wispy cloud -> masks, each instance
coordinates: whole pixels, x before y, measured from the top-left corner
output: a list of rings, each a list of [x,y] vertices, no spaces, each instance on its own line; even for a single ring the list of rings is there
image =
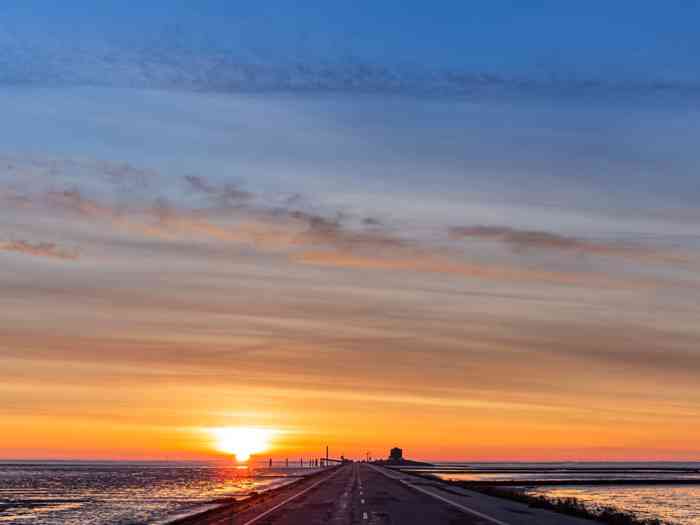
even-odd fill
[[[514,228],[506,226],[474,225],[472,226],[454,226],[449,228],[449,237],[454,240],[475,239],[490,240],[505,243],[517,251],[540,250],[567,252],[590,255],[633,257],[640,260],[655,260],[667,262],[687,262],[686,258],[680,254],[668,253],[636,243],[617,241],[604,241],[592,240],[545,231]]]
[[[80,254],[75,250],[66,250],[53,243],[42,242],[38,243],[34,243],[23,240],[16,240],[14,241],[4,242],[0,243],[0,251],[19,253],[32,256],[65,260],[77,260]]]
[[[65,179],[65,172],[75,166],[73,162],[31,160],[28,165],[33,169],[39,165],[43,174],[53,173],[54,177],[42,189],[20,192],[11,187],[0,188],[0,197],[9,206],[34,209],[38,213],[65,213],[91,221],[105,221],[120,229],[125,229],[149,236],[173,238],[183,235],[193,238],[250,243],[261,249],[280,249],[311,245],[334,246],[345,250],[360,248],[387,249],[401,247],[404,243],[386,232],[377,219],[356,217],[361,228],[349,228],[347,222],[352,218],[336,210],[312,211],[314,207],[300,193],[268,204],[261,195],[243,190],[237,185],[229,182],[215,183],[202,176],[188,175],[183,178],[186,183],[185,191],[180,187],[174,198],[164,197],[155,183],[151,192],[130,196],[117,204],[109,192],[91,193],[76,183],[57,188],[57,182]],[[80,166],[90,165],[95,169],[120,177],[136,176],[147,171],[116,163],[83,161]],[[11,162],[12,172],[22,172],[20,162]],[[195,196],[206,197],[204,205]]]
[[[48,206],[60,209],[93,218],[96,217],[107,217],[116,215],[115,210],[110,206],[101,204],[96,200],[84,196],[82,191],[76,188],[57,191],[50,191],[45,194],[45,201]]]
[[[293,259],[304,264],[344,268],[410,271],[452,275],[483,280],[509,282],[526,281],[544,283],[570,285],[601,286],[620,288],[651,286],[650,282],[631,279],[620,280],[601,275],[590,273],[539,270],[519,267],[457,260],[426,251],[417,251],[398,253],[393,256],[387,256],[331,251],[307,251],[293,256]]]
[[[521,229],[505,226],[473,225],[475,226],[457,226],[449,228],[449,236],[454,239],[465,239],[472,238],[502,241],[518,249],[544,249],[568,251],[577,251],[595,253],[613,253],[637,248],[615,244],[600,243],[544,231]]]
[[[241,189],[237,185],[230,183],[226,183],[222,185],[217,185],[212,183],[202,176],[192,175],[188,175],[183,178],[188,184],[191,191],[203,194],[209,197],[216,203],[220,205],[227,206],[238,205],[252,198],[254,194]]]
[[[214,181],[202,176],[188,175],[180,179],[185,185],[174,185],[166,191],[160,184],[151,184],[148,191],[141,194],[130,193],[117,202],[112,193],[72,184],[60,188],[61,175],[74,163],[54,161],[43,163],[32,160],[42,166],[53,166],[55,176],[50,185],[20,194],[10,186],[1,192],[7,204],[22,209],[32,208],[36,213],[59,213],[94,224],[107,223],[117,230],[159,239],[244,244],[259,250],[285,253],[295,263],[362,269],[391,269],[453,275],[487,280],[520,281],[598,286],[602,284],[619,287],[637,283],[634,279],[621,280],[595,271],[567,271],[560,268],[527,267],[502,261],[498,263],[466,259],[457,245],[439,246],[407,227],[397,229],[383,223],[367,212],[357,213],[312,203],[302,194],[270,196],[243,190],[236,183]],[[640,261],[679,262],[677,255],[638,244],[609,241],[596,241],[539,230],[521,229],[508,226],[473,225],[448,227],[450,240],[480,239],[504,243],[517,251],[538,250],[607,256],[633,257]],[[112,174],[102,181],[114,182],[111,177],[139,177],[148,171],[119,163],[82,161],[81,166],[89,165]]]
[[[141,189],[146,188],[157,173],[153,170],[135,166],[128,162],[111,161],[102,159],[53,157],[33,155],[14,155],[0,154],[0,174],[11,179],[26,181],[43,179],[49,181],[59,178],[79,179],[83,177],[88,177],[93,180],[97,179],[122,188]]]

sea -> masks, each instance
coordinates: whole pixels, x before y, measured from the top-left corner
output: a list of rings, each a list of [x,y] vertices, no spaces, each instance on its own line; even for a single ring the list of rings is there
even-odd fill
[[[270,469],[266,463],[241,466],[231,463],[169,462],[53,462],[0,462],[0,522],[22,525],[134,525],[138,524],[163,525],[174,520],[221,504],[224,499],[248,497],[252,492],[260,492],[292,482],[301,476],[311,474],[318,469],[274,463]]]
[[[576,462],[554,463],[473,463],[439,462],[432,467],[406,469],[434,475],[444,480],[497,481],[518,488],[529,494],[555,499],[574,497],[592,510],[609,507],[630,513],[640,518],[656,518],[671,524],[700,525],[700,462]],[[658,480],[664,483],[634,485],[601,483],[607,480]]]

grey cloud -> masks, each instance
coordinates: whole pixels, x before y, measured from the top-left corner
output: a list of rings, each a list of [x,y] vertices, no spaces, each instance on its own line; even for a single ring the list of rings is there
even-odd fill
[[[93,199],[86,197],[80,189],[74,188],[62,190],[52,190],[47,192],[45,196],[46,203],[50,206],[86,216],[111,216],[116,215],[115,209],[110,206],[104,205]]]
[[[0,155],[0,175],[6,175],[18,179],[23,179],[27,177],[53,179],[61,175],[77,176],[86,175],[99,177],[103,180],[123,189],[137,190],[147,187],[150,180],[158,174],[154,171],[146,168],[137,167],[128,162],[118,162],[100,159],[86,159],[43,157],[32,155],[21,156],[15,155]]]
[[[215,200],[219,205],[228,205],[239,204],[253,197],[251,193],[240,189],[237,185],[229,183],[224,184],[220,186],[213,184],[203,177],[194,175],[188,175],[184,177],[190,188],[195,192],[204,194]]]
[[[640,253],[644,251],[641,247],[617,243],[602,243],[543,231],[520,229],[504,226],[473,225],[475,226],[459,226],[449,228],[449,234],[452,239],[484,239],[501,241],[517,249],[543,249],[592,253],[611,254],[627,252],[628,253]]]
[[[161,225],[166,223],[173,218],[174,218],[177,212],[176,211],[167,199],[160,197],[154,201],[151,209],[158,221]]]
[[[3,191],[4,201],[13,206],[70,213],[88,220],[104,220],[121,228],[127,227],[133,231],[139,231],[146,235],[175,234],[180,231],[221,240],[240,241],[248,238],[255,242],[267,239],[281,245],[325,245],[345,250],[366,247],[402,247],[405,243],[383,232],[378,221],[361,221],[364,226],[372,226],[371,231],[350,228],[346,222],[353,217],[338,211],[319,212],[300,209],[314,207],[299,193],[289,202],[285,199],[282,206],[270,207],[252,202],[258,195],[240,189],[233,185],[215,185],[202,177],[187,175],[186,180],[192,190],[212,198],[207,207],[195,207],[185,199],[156,196],[148,202],[126,202],[120,205],[105,197],[95,198],[76,185],[60,189],[48,189],[43,192],[23,195],[10,191]],[[228,213],[221,217],[222,207]]]
[[[292,220],[300,222],[306,226],[306,230],[296,237],[296,242],[300,244],[327,244],[346,251],[358,248],[385,249],[409,249],[409,243],[383,231],[378,231],[376,227],[371,231],[359,231],[348,228],[343,224],[346,217],[343,213],[337,212],[335,216],[330,218],[317,214],[300,211],[288,211],[287,214]],[[363,225],[369,226],[364,220]],[[379,222],[371,224],[379,225]]]

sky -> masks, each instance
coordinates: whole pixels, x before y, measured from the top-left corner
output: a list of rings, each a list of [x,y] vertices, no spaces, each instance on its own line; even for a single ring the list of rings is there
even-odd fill
[[[626,2],[571,8],[551,1],[529,9],[505,2],[447,4],[438,13],[422,4],[309,4],[303,9],[281,2],[263,13],[253,5],[208,2],[194,15],[187,3],[131,8],[73,2],[66,7],[39,2],[2,5],[0,25],[0,154],[0,452],[6,458],[200,459],[217,457],[208,428],[254,427],[274,430],[271,456],[321,455],[327,444],[335,454],[381,457],[397,444],[412,458],[483,460],[698,459],[700,274],[698,112],[697,69],[691,58],[699,42],[689,26],[694,3],[668,3],[662,13]],[[144,47],[132,37],[151,33],[165,36]],[[484,72],[498,74],[499,82],[481,82]],[[444,84],[459,71],[466,83]]]
[[[110,0],[97,3],[85,0],[67,2],[6,0],[0,8],[0,46],[31,55],[31,60],[22,62],[25,68],[41,64],[43,78],[50,68],[45,62],[48,50],[61,51],[62,68],[86,51],[120,62],[132,53],[144,53],[139,62],[163,58],[160,54],[167,49],[165,62],[177,61],[172,51],[183,51],[201,66],[202,56],[224,52],[228,58],[254,64],[301,63],[307,65],[345,63],[414,69],[447,69],[454,72],[471,72],[519,78],[596,80],[614,82],[659,82],[697,86],[700,78],[696,62],[700,47],[695,21],[700,15],[700,6],[695,1],[641,2],[632,0],[577,2],[549,0],[530,2],[507,0],[477,1],[444,0],[439,7],[421,1],[345,2],[312,0],[303,3],[287,0],[265,3],[249,1],[204,0],[195,3],[184,0],[154,0],[136,5]]]

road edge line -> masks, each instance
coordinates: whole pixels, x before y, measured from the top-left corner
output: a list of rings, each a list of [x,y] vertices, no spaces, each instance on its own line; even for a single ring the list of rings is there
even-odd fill
[[[259,515],[249,520],[241,525],[251,525],[253,524],[277,510],[291,501],[308,492],[313,489],[317,486],[326,481],[337,475],[340,470],[340,468],[330,475],[316,482],[310,486],[303,490],[295,494],[276,505]]]
[[[511,525],[509,524],[475,510],[463,505],[431,492],[423,488],[416,486],[409,482],[389,475],[381,469],[374,466],[375,465],[369,465],[374,469],[388,478],[398,482],[410,488],[432,497],[450,505],[466,513],[474,515],[497,525]]]

